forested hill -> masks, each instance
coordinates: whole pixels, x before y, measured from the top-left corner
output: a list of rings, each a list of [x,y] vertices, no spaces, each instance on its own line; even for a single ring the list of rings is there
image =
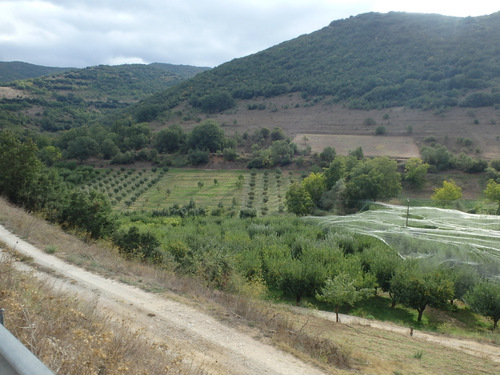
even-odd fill
[[[370,13],[335,21],[321,30],[280,44],[259,53],[225,63],[147,101],[137,111],[143,111],[147,106],[159,113],[185,100],[208,111],[217,111],[231,104],[231,99],[248,99],[261,96],[270,97],[292,92],[301,92],[304,98],[315,96],[331,95],[335,101],[347,103],[351,108],[377,108],[403,105],[422,109],[446,106],[488,106],[500,102],[500,45],[494,41],[500,40],[500,11],[489,16],[460,18],[429,14],[391,13],[386,14]]]
[[[73,69],[74,68],[67,68],[49,67],[36,65],[23,62],[0,62],[0,83],[7,83],[12,81],[33,78],[51,74],[59,73]]]
[[[120,109],[190,78],[201,72],[205,71],[209,68],[180,65],[155,63],[149,65],[137,64],[110,66],[104,65],[72,70],[66,72],[30,79],[16,81],[3,85],[9,88],[10,97],[0,99],[0,111],[5,110],[0,119],[0,129],[6,127],[28,126],[48,131],[57,131],[80,126],[98,119],[104,114]]]

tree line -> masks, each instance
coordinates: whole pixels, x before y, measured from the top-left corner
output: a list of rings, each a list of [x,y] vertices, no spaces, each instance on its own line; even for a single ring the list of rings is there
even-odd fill
[[[13,133],[4,130],[0,135],[0,194],[13,203],[24,208],[28,211],[41,215],[50,222],[57,223],[67,229],[75,229],[86,234],[92,238],[100,238],[111,234],[116,227],[116,223],[112,214],[110,202],[105,196],[95,191],[86,192],[63,180],[55,169],[47,167],[37,156],[38,149],[31,139],[20,139]]]

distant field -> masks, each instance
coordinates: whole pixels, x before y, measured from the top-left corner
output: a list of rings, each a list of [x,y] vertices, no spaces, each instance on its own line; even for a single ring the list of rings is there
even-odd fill
[[[336,149],[337,154],[346,155],[351,151],[361,146],[365,156],[387,156],[393,158],[408,158],[420,156],[419,149],[411,137],[399,136],[381,136],[359,135],[342,135],[320,134],[297,134],[294,139],[294,142],[302,146],[306,144],[310,145],[313,152],[321,152],[325,147],[330,146]]]
[[[213,170],[191,169],[172,169],[165,173],[160,171],[127,169],[123,170],[108,171],[86,186],[107,194],[116,210],[135,210],[140,209],[149,210],[166,208],[177,204],[181,206],[188,204],[192,199],[198,207],[203,207],[211,210],[217,208],[221,203],[226,210],[232,207],[237,210],[244,208],[255,208],[259,214],[275,212],[284,209],[285,194],[290,184],[301,179],[300,171],[261,170],[253,172],[246,170]]]

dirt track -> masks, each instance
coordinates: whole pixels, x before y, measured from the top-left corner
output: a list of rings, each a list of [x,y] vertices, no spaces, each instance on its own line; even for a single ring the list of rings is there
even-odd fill
[[[54,287],[77,293],[84,298],[95,299],[97,295],[99,299],[98,307],[111,316],[128,321],[133,328],[141,329],[156,342],[165,343],[172,352],[183,358],[186,364],[209,374],[324,374],[321,371],[293,357],[223,324],[212,317],[184,304],[142,290],[89,272],[65,262],[36,248],[7,231],[4,227],[0,225],[0,239],[12,248],[33,258],[33,261],[45,269],[54,271]]]
[[[412,337],[434,343],[464,352],[471,355],[483,358],[487,358],[497,363],[500,363],[500,347],[491,345],[482,344],[474,341],[458,339],[421,332],[414,330]],[[349,315],[339,314],[339,321],[343,324],[366,326],[402,334],[409,337],[410,332],[409,328],[400,326],[393,324],[351,316]],[[308,310],[301,308],[294,307],[293,310],[299,313],[315,315],[328,320],[335,321],[335,315],[329,312],[317,310]]]
[[[77,293],[83,298],[94,300],[98,297],[98,308],[119,321],[123,320],[134,329],[140,329],[151,339],[159,343],[165,343],[173,354],[182,357],[185,364],[204,373],[213,374],[323,374],[321,370],[311,366],[286,353],[282,352],[216,320],[212,317],[191,307],[156,294],[148,293],[138,288],[99,276],[67,263],[54,256],[45,253],[15,236],[0,225],[0,239],[12,248],[33,258],[34,263],[51,273],[44,273],[43,277],[51,278],[55,288]],[[500,364],[500,347],[415,331],[413,335],[413,339],[433,342],[481,358],[486,358]],[[386,323],[349,316],[341,315],[341,322],[345,324],[371,327],[390,331],[409,336],[408,328]],[[298,314],[313,314],[325,319],[334,320],[336,315],[327,312],[297,308],[293,308]]]

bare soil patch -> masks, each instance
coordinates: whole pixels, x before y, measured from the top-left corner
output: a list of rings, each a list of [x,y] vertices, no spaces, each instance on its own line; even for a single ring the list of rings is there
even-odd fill
[[[0,87],[0,99],[6,99],[23,98],[28,96],[21,90],[16,89],[9,87]]]
[[[492,107],[482,108],[466,108],[456,107],[443,110],[420,110],[401,107],[367,110],[354,110],[333,102],[327,97],[306,102],[297,93],[268,99],[263,98],[239,101],[237,107],[220,114],[200,115],[198,119],[184,120],[176,117],[157,127],[161,128],[174,123],[182,123],[189,129],[197,124],[199,120],[213,119],[219,122],[227,134],[252,134],[256,130],[263,127],[271,129],[281,127],[292,140],[299,134],[357,135],[372,136],[378,126],[384,126],[386,130],[386,137],[402,136],[411,138],[417,147],[424,145],[426,138],[433,137],[441,144],[445,145],[453,152],[465,151],[488,160],[500,158],[500,110]],[[456,141],[462,138],[472,140],[472,146],[465,149]],[[249,110],[248,105],[265,104],[265,110]]]
[[[336,149],[337,154],[344,155],[348,155],[349,151],[356,149],[358,147],[362,147],[365,156],[387,156],[393,158],[402,158],[407,159],[413,157],[419,157],[420,153],[418,148],[411,137],[399,136],[386,137],[382,136],[358,135],[342,135],[320,134],[297,134],[293,141],[299,145],[310,145],[313,152],[321,152],[325,147],[330,146]]]

